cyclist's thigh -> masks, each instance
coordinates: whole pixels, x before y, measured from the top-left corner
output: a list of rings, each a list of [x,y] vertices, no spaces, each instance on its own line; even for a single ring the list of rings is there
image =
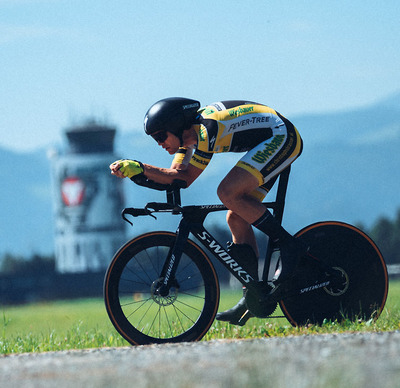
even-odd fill
[[[219,185],[217,193],[222,201],[232,198],[235,198],[238,194],[240,195],[244,193],[250,193],[258,187],[259,185],[258,179],[252,174],[245,170],[234,166],[224,178]]]
[[[286,168],[300,155],[302,148],[302,141],[297,131],[294,127],[288,129],[285,125],[274,129],[273,136],[269,139],[262,142],[246,153],[239,161],[236,166],[240,167],[248,171],[256,177],[259,181],[260,186],[267,182]]]

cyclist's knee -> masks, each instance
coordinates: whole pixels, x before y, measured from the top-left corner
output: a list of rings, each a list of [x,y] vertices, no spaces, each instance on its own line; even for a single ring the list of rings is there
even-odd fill
[[[222,181],[218,187],[217,192],[217,194],[222,203],[229,208],[230,208],[230,204],[234,203],[235,202],[239,199],[239,196],[234,186],[230,184],[225,181]]]
[[[231,227],[240,226],[243,224],[249,225],[248,224],[242,217],[241,217],[234,212],[230,210],[227,211],[226,218],[227,224]]]

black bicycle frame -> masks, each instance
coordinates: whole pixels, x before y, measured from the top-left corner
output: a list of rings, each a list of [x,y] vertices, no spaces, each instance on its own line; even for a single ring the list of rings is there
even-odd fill
[[[173,284],[175,277],[175,273],[179,263],[183,250],[190,233],[192,233],[238,281],[250,289],[255,288],[258,281],[249,274],[236,261],[206,229],[203,224],[205,219],[209,213],[219,211],[228,210],[224,205],[194,205],[180,207],[179,212],[182,216],[177,232],[177,238],[175,243],[168,255],[161,273],[162,285],[159,290],[160,293],[167,292]],[[276,198],[275,202],[262,202],[266,207],[272,209],[275,217],[281,224],[282,220],[288,181],[290,170],[290,166],[280,174]],[[272,253],[276,247],[268,240],[262,279],[267,281]],[[174,198],[170,192],[170,200]],[[176,198],[180,201],[180,196],[176,196]],[[174,202],[174,207],[178,204]]]

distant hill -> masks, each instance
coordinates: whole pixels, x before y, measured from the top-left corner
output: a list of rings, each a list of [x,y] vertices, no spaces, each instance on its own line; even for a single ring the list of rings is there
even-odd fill
[[[9,253],[28,256],[34,253],[51,253],[53,249],[52,199],[50,184],[50,170],[45,150],[40,150],[30,153],[17,153],[4,149],[0,149],[0,179],[1,183],[0,194],[0,254]]]
[[[391,216],[400,206],[399,188],[400,154],[400,93],[371,106],[350,111],[290,117],[302,135],[304,142],[304,153],[293,165],[284,218],[284,223],[291,233],[310,223],[327,219],[333,219],[353,223],[362,223],[369,227],[381,216]],[[18,153],[5,149],[0,149],[1,178],[0,225],[0,256],[7,252],[27,257],[35,253],[47,254],[53,252],[53,219],[49,161],[44,150],[27,153]],[[219,182],[241,154],[222,154],[215,157],[204,173],[182,196],[185,203],[219,203],[216,191]],[[141,132],[137,130],[136,135],[124,133],[117,136],[116,145],[118,155],[132,158],[163,166],[169,166],[171,157]],[[125,186],[127,206],[139,206],[151,200],[163,200],[163,193],[152,193],[127,181]],[[173,223],[167,223],[162,216],[158,224],[152,219],[136,222],[135,227],[127,229],[129,236],[154,228],[161,229],[175,227],[177,219],[173,216]],[[224,222],[224,215],[213,215],[210,222]]]

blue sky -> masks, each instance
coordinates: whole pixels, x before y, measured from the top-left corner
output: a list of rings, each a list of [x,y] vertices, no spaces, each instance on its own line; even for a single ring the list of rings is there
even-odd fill
[[[251,99],[270,105],[289,117],[306,113],[337,111],[366,105],[400,91],[400,2],[396,0],[315,1],[261,0],[257,1],[211,0],[154,1],[116,0],[0,0],[0,146],[22,151],[59,143],[65,127],[91,117],[114,124],[121,131],[142,131],[143,116],[150,105],[159,99],[170,96],[184,96],[199,99],[203,104],[225,99]]]

